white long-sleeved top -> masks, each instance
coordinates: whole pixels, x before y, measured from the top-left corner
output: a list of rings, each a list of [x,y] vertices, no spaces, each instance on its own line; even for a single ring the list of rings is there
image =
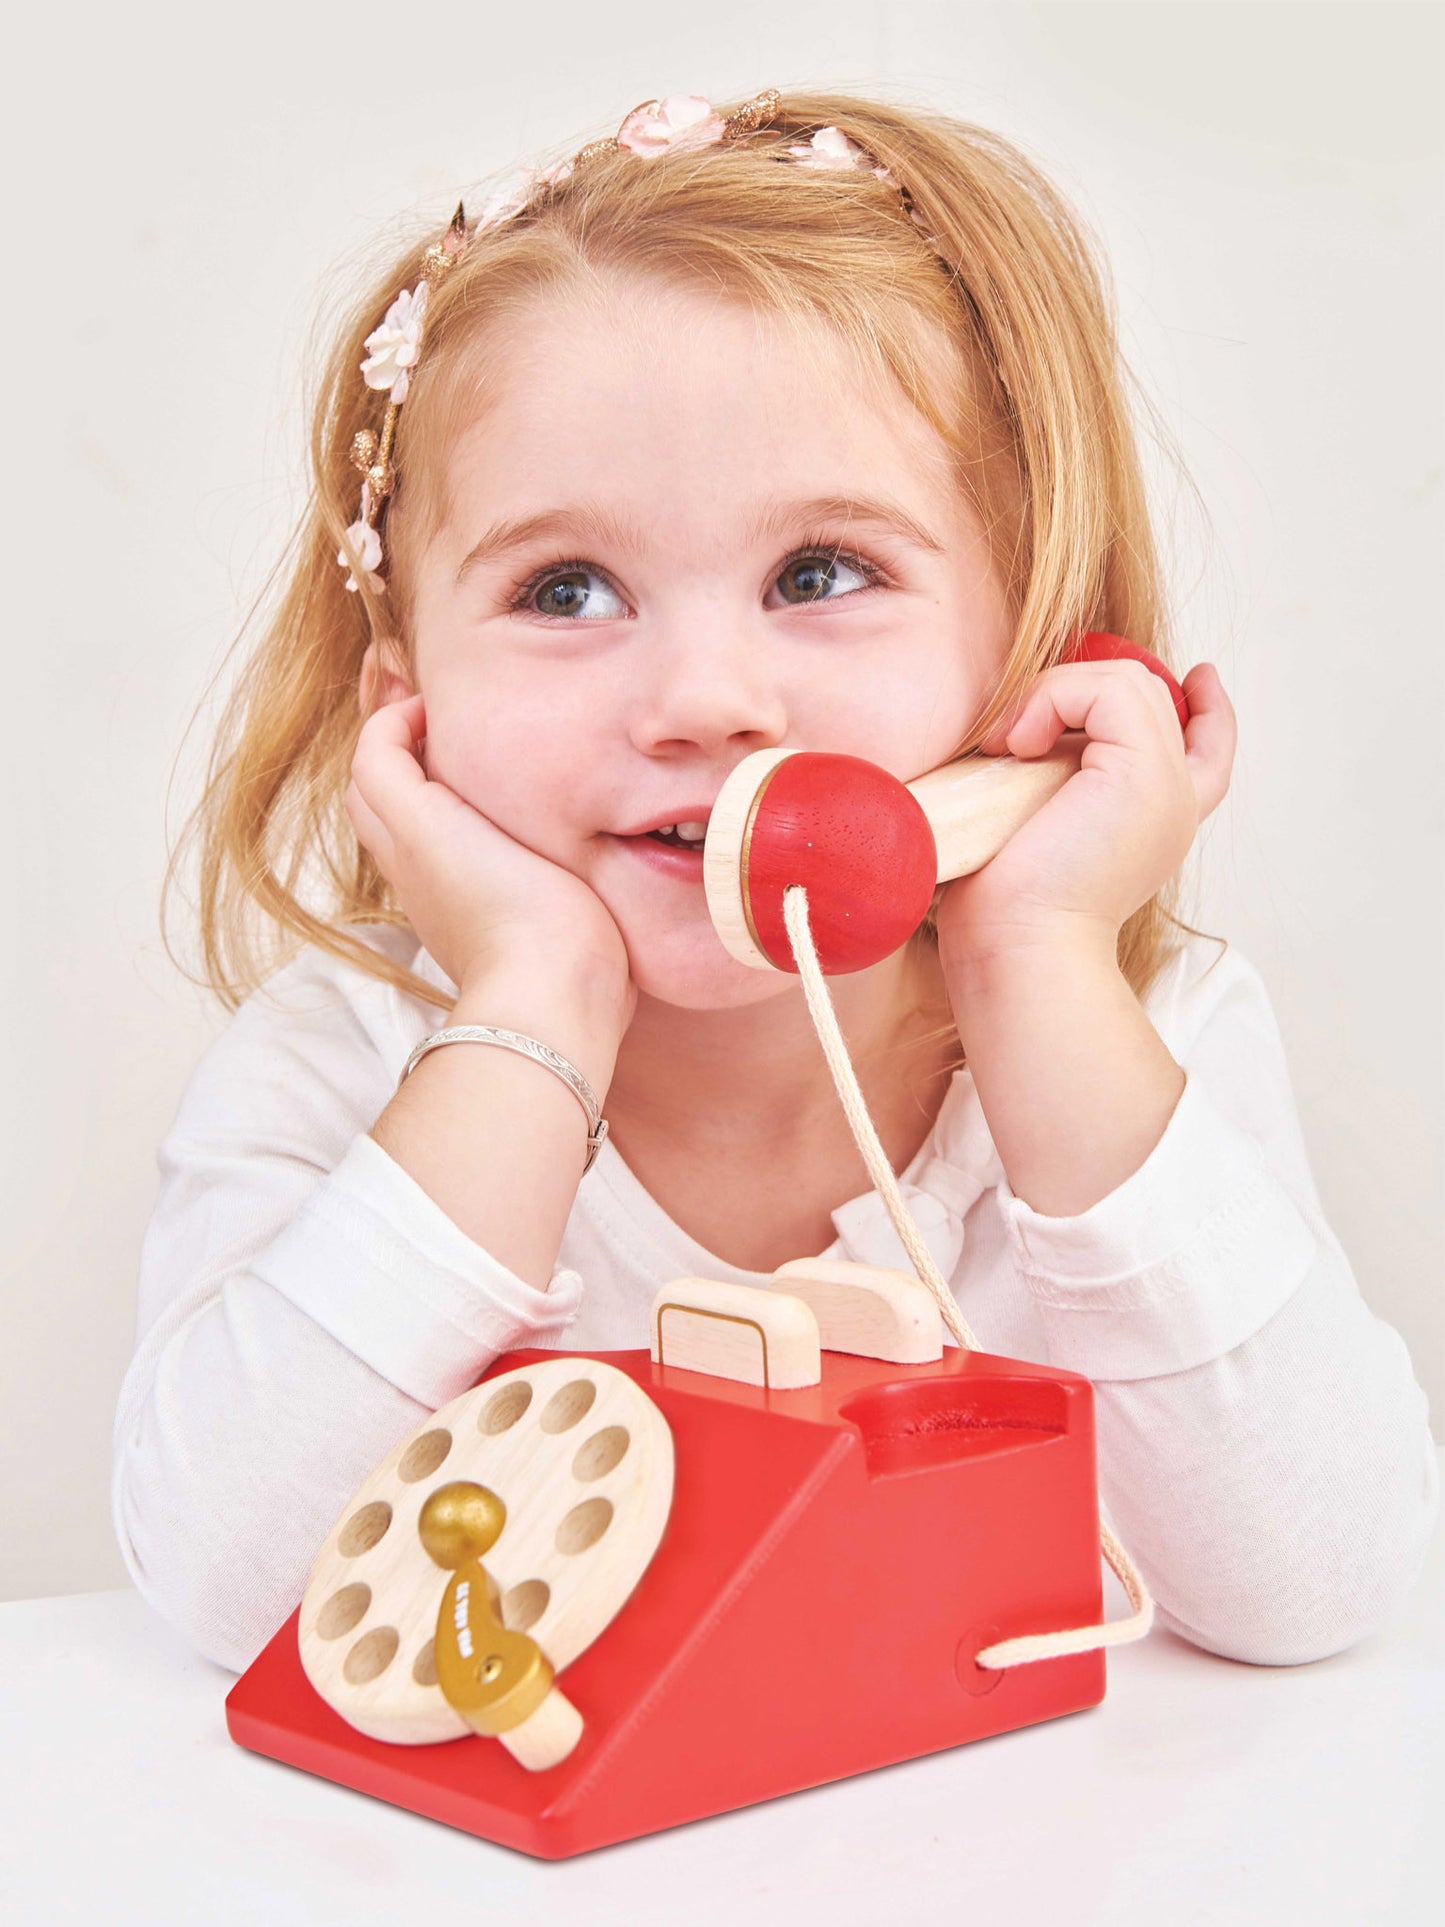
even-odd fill
[[[235,1669],[247,1665],[299,1600],[314,1556],[347,1498],[380,1458],[430,1410],[466,1389],[500,1352],[524,1346],[585,1350],[646,1346],[648,1310],[659,1286],[683,1274],[761,1285],[768,1277],[721,1262],[669,1219],[609,1142],[581,1181],[548,1290],[530,1286],[468,1237],[369,1134],[414,1044],[444,1021],[436,1008],[311,947],[250,996],[196,1065],[159,1152],[160,1190],[141,1253],[137,1347],[117,1408],[113,1502],[117,1534],[138,1589],[206,1654]],[[1155,1595],[1161,1621],[1207,1649],[1254,1663],[1301,1663],[1339,1650],[1385,1623],[1421,1565],[1439,1498],[1426,1405],[1399,1334],[1370,1313],[1316,1196],[1273,1008],[1258,973],[1234,950],[1183,937],[1143,1002],[1188,1081],[1160,1141],[1133,1175],[1082,1214],[1046,1217],[1012,1194],[968,1069],[955,1071],[933,1129],[899,1185],[968,1322],[991,1352],[1077,1370],[1095,1382],[1101,1498]],[[879,1194],[870,1188],[831,1213],[838,1236],[825,1255],[911,1268]],[[456,988],[406,928],[370,924],[353,931],[453,996]]]

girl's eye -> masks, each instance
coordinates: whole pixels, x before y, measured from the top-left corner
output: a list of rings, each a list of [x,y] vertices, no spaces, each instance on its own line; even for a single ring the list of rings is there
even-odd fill
[[[824,548],[812,548],[796,552],[788,558],[776,580],[785,602],[793,605],[839,600],[843,596],[874,585],[881,580],[881,572],[857,556],[845,558],[841,551]],[[840,570],[844,576],[856,577],[855,583],[842,582],[840,589]]]
[[[511,606],[513,611],[566,621],[607,620],[627,615],[627,606],[603,574],[584,560],[552,562],[521,585]],[[883,583],[885,572],[859,555],[848,555],[826,544],[814,543],[789,555],[774,582],[782,602],[768,602],[765,607],[796,606],[836,600]]]
[[[626,615],[626,607],[600,573],[583,561],[549,565],[545,571],[529,580],[520,591],[514,607],[518,609],[532,608],[537,613],[555,618],[597,620]],[[601,607],[589,588],[590,584],[602,586]]]

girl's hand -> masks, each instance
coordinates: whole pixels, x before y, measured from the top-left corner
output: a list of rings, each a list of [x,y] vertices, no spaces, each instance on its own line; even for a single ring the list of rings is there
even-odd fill
[[[358,837],[386,877],[423,945],[461,990],[470,978],[512,958],[539,961],[547,950],[587,962],[603,973],[613,972],[625,1023],[630,1023],[638,999],[623,938],[608,908],[582,879],[520,843],[441,782],[428,777],[421,766],[420,747],[425,735],[424,698],[416,695],[382,705],[362,724],[344,802]]]
[[[1063,940],[1105,945],[1111,959],[1122,924],[1166,882],[1188,853],[1198,828],[1227,792],[1237,737],[1235,712],[1212,663],[1192,667],[1182,685],[1191,713],[1184,732],[1165,682],[1140,662],[1123,659],[1061,664],[1038,676],[1009,717],[980,745],[985,754],[1031,758],[1047,753],[1066,729],[1082,729],[1089,738],[1080,767],[979,872],[949,882],[937,918],[941,961],[960,963]]]

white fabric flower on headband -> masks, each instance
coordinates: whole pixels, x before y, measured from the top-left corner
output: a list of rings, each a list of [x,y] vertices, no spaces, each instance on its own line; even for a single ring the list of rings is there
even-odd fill
[[[371,499],[369,487],[363,483],[360,518],[347,528],[346,537],[352,551],[359,555],[362,572],[367,576],[369,586],[375,594],[384,593],[385,584],[374,572],[380,565],[382,558],[382,545],[379,533],[371,524]],[[337,562],[348,570],[346,589],[356,591],[359,585],[354,574],[350,572],[355,566],[352,554],[345,547],[337,553]]]
[[[476,219],[473,232],[478,233],[501,224],[519,212],[527,205],[538,179],[536,170],[525,168],[513,174],[496,189],[484,204]]]
[[[887,169],[874,161],[871,155],[834,125],[817,130],[808,143],[791,145],[787,151],[797,163],[804,166],[830,168],[847,167],[871,173],[888,185],[896,186],[897,182]]]
[[[369,356],[361,365],[361,372],[368,386],[378,390],[389,390],[391,401],[400,405],[405,399],[409,383],[409,373],[419,354],[422,324],[430,285],[423,279],[414,294],[404,288],[388,309],[383,324],[364,341]]]
[[[692,95],[673,96],[634,111],[625,120],[616,137],[617,143],[642,157],[654,156],[669,149],[687,150],[717,143],[724,137],[725,123],[704,97]]]
[[[497,188],[483,206],[471,231],[475,235],[501,225],[523,211],[530,203],[538,189],[559,185],[571,176],[574,164],[569,160],[563,160],[546,169],[523,168],[512,175]]]

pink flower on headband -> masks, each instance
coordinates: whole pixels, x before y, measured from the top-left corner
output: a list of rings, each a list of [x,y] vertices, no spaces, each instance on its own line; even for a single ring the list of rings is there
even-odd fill
[[[380,565],[382,558],[382,546],[379,533],[370,523],[371,500],[369,486],[363,483],[361,517],[346,529],[346,538],[352,549],[360,558],[360,566],[373,593],[384,593],[385,584],[379,576],[373,573]],[[338,563],[349,570],[345,587],[355,592],[359,586],[354,574],[349,572],[355,567],[352,554],[344,547],[337,554]]]
[[[896,181],[886,168],[875,162],[865,149],[855,143],[836,126],[828,126],[817,131],[808,143],[791,145],[787,151],[792,158],[804,166],[833,168],[844,167],[863,170],[871,173],[888,185],[897,186]]]
[[[369,356],[361,365],[361,371],[368,386],[378,390],[390,390],[390,400],[398,405],[405,400],[409,382],[409,372],[420,351],[421,329],[428,293],[428,283],[422,280],[413,294],[404,288],[387,311],[384,321],[364,342]]]
[[[705,97],[692,95],[670,96],[657,103],[635,110],[623,123],[616,137],[618,144],[643,157],[654,156],[670,148],[685,150],[714,144],[722,139],[725,129],[724,119],[714,112]]]

